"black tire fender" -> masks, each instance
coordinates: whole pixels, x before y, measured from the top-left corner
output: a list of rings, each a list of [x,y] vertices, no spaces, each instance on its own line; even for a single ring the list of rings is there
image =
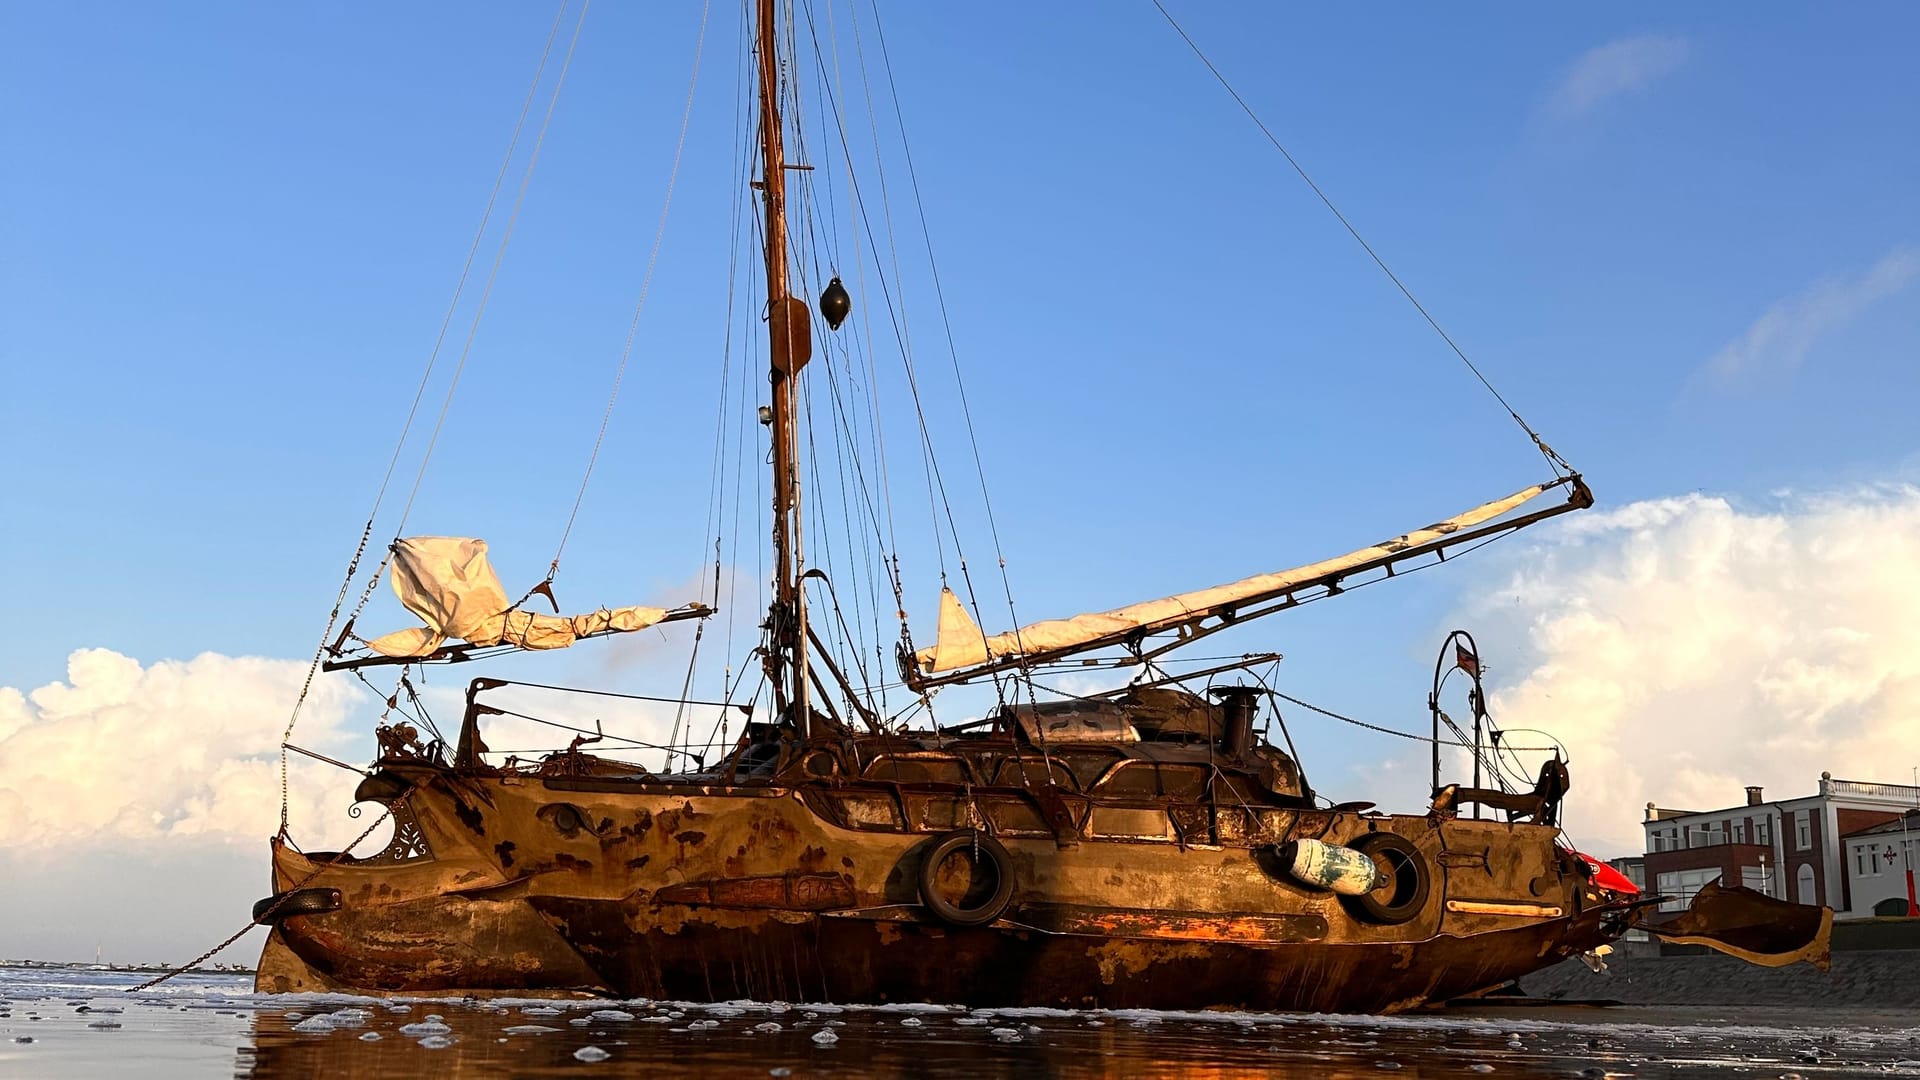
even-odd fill
[[[935,841],[921,859],[918,877],[918,892],[923,904],[944,922],[957,926],[982,926],[997,920],[1012,902],[1015,882],[1011,857],[1003,845],[991,836],[978,830],[958,830],[946,834]],[[961,850],[969,850],[981,861],[991,866],[995,877],[995,887],[989,895],[975,906],[963,907],[947,899],[938,886],[937,878],[941,867],[948,857]]]
[[[257,902],[253,908],[253,920],[257,923],[270,925],[294,916],[326,913],[339,910],[343,905],[340,890],[332,888],[306,888],[272,895]]]
[[[1353,916],[1366,922],[1382,925],[1396,925],[1413,919],[1425,908],[1431,888],[1431,873],[1424,858],[1412,842],[1394,833],[1376,832],[1363,835],[1346,845],[1371,857],[1385,873],[1386,880],[1372,891],[1358,895],[1342,895],[1339,902]]]

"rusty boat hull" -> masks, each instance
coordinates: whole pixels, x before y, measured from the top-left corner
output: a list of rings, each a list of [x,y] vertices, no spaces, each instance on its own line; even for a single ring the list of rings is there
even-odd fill
[[[1587,864],[1558,844],[1558,828],[1528,823],[1167,798],[1061,796],[1058,790],[832,778],[797,784],[705,785],[599,776],[463,775],[449,768],[394,761],[380,776],[417,844],[413,854],[354,862],[275,846],[275,894],[324,892],[328,902],[273,922],[257,980],[261,991],[329,990],[381,994],[512,994],[1065,1007],[1393,1012],[1475,993],[1617,939],[1638,911],[1634,900],[1596,887]],[[1341,895],[1294,880],[1275,861],[1274,846],[1302,836],[1350,846],[1383,834],[1406,842],[1394,922],[1367,917]],[[956,833],[981,836],[1003,854],[1014,887],[989,922],[963,926],[939,915],[922,892],[927,853]]]

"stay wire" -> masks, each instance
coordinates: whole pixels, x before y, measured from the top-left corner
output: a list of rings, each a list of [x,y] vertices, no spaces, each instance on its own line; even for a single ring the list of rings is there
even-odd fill
[[[1525,421],[1375,250],[1267,126],[1250,105],[1159,0],[1150,1],[1208,70],[1254,123],[1261,132],[1392,283],[1530,439],[1557,475],[1574,472],[1571,466]]]
[[[902,358],[917,416],[920,431],[924,466],[928,474],[930,509],[933,513],[933,526],[942,584],[947,587],[949,578],[940,536],[940,517],[943,510],[949,537],[953,544],[961,579],[976,625],[983,627],[985,623],[977,593],[972,582],[952,505],[937,458],[923,405],[912,356],[910,337],[905,330],[904,316],[896,326],[902,350]],[[880,144],[878,124],[874,109],[874,97],[856,8],[849,4],[850,20],[852,27],[879,183],[882,214],[888,237],[888,253],[893,266],[896,287],[902,290],[901,302],[904,307],[904,282],[891,214],[891,202]],[[1005,681],[997,670],[991,675],[998,701],[1004,711],[1006,703]],[[902,643],[912,646],[902,606]],[[871,231],[871,224],[864,211],[864,198],[860,197],[863,223]],[[891,299],[882,274],[881,281],[884,293],[889,295],[889,308],[891,313]],[[1004,556],[1000,560],[1004,580]],[[858,196],[858,186],[850,181]],[[952,342],[949,323],[949,346]],[[831,103],[837,111],[838,101]],[[982,641],[987,641],[982,628]],[[898,117],[898,104],[896,95],[896,113]],[[876,260],[879,247],[875,244]],[[1032,689],[1029,685],[1028,692],[1032,698]],[[904,150],[904,128],[902,134]]]
[[[1018,647],[1019,620],[1014,609],[1013,595],[1002,543],[985,473],[983,460],[966,390],[949,312],[931,238],[930,228],[907,134],[907,129],[878,6],[870,1],[876,35],[900,136],[902,153],[907,169],[929,263],[930,274],[948,346],[958,398],[968,435],[984,508],[992,539]]]
[[[956,545],[956,558],[963,558],[944,481],[933,446],[913,358],[910,334],[906,326],[904,284],[891,215],[891,205],[870,82],[855,8],[849,8],[874,154],[876,176],[880,186],[880,203],[888,240],[886,247],[893,269],[893,288],[889,288],[886,273],[879,267],[880,249],[856,175],[849,171],[849,184],[876,263],[876,276],[900,347],[903,367],[916,413],[938,564],[943,582],[947,576],[944,541],[941,534],[940,513],[943,504],[946,510],[948,534]],[[836,96],[830,99],[829,106],[839,113],[841,104]],[[894,309],[894,293],[899,290],[900,312]],[[839,125],[844,145],[846,138],[844,122]]]
[[[861,468],[856,426],[847,418],[853,413],[839,398],[837,387],[835,391],[836,407],[847,430],[847,440],[862,487],[862,496],[874,521],[876,538],[880,543],[882,572],[887,575],[895,597],[895,607],[904,623],[903,601],[898,581],[898,558],[889,552],[897,549],[883,435],[880,431],[877,369],[873,357],[870,305],[861,304],[861,320],[856,324],[852,337],[866,366],[868,401],[866,434],[870,436],[878,471],[883,503],[887,511],[886,532],[880,531],[873,500]],[[830,50],[821,51],[812,5],[808,3],[804,6],[817,69],[816,85],[829,108],[820,116],[823,129],[830,116],[841,147],[841,161],[847,170],[850,221],[864,221],[844,114],[839,106],[841,80],[837,36],[833,21],[833,4],[829,0],[827,11]],[[865,292],[865,257],[859,229],[851,229],[853,235],[856,283],[861,294]],[[831,256],[837,268],[839,253],[837,211],[830,204],[829,217],[833,250]],[[868,582],[873,595],[877,656],[882,656],[878,642],[878,583]],[[857,387],[854,347],[846,347],[849,380]],[[831,87],[827,85],[824,72],[830,61],[833,73]],[[829,199],[833,197],[830,168],[827,183]],[[893,315],[891,295],[885,297],[889,313]],[[896,319],[896,336],[904,333]],[[883,276],[881,282],[883,294],[887,292]]]
[[[558,7],[484,209],[410,407],[329,616],[280,742],[290,741],[304,703],[307,699],[359,566],[421,404],[488,227],[551,54],[551,50],[571,0],[562,0]],[[289,825],[287,757],[282,749],[280,767],[281,806],[280,831],[283,836]],[[384,555],[348,618],[349,625],[365,605],[387,564]]]
[[[882,567],[892,591],[903,638],[910,640],[899,570],[898,541],[892,502],[888,460],[882,428],[878,373],[874,354],[870,305],[862,304],[858,340],[865,364],[868,390],[867,415],[870,440],[876,464],[882,503],[886,510],[886,536],[881,539]],[[852,229],[852,222],[860,217],[853,161],[843,112],[837,102],[845,98],[832,1],[827,4],[830,55],[833,72],[831,92],[823,89],[838,134],[848,179],[848,197],[857,286],[865,293],[866,259],[859,229]],[[879,649],[878,592],[876,588],[874,599],[876,649]],[[882,684],[882,709],[885,713],[886,687]],[[884,653],[876,657],[884,665]]]
[[[582,5],[518,189],[455,370],[396,530],[396,535],[403,529],[413,507],[472,349],[528,191],[592,1],[584,0]]]
[[[1422,743],[1471,749],[1471,744],[1461,741],[1451,741],[1385,727],[1346,716],[1276,690],[1271,692],[1275,697],[1332,719],[1378,733]],[[1533,752],[1550,751],[1552,747],[1517,747],[1512,749]]]
[[[580,486],[546,577],[547,583],[552,581],[578,515],[607,432],[633,350],[642,313],[646,304],[667,225],[691,117],[710,12],[711,0],[704,0],[682,120],[676,141],[662,206],[640,289],[606,406]],[[531,589],[522,602],[532,595]]]

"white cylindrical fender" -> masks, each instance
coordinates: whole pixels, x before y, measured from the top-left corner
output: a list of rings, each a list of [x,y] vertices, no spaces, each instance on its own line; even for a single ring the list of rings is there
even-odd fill
[[[1346,895],[1362,895],[1370,892],[1380,884],[1380,868],[1369,855],[1351,848],[1311,839],[1299,839],[1281,846],[1280,856],[1292,877],[1304,884]]]

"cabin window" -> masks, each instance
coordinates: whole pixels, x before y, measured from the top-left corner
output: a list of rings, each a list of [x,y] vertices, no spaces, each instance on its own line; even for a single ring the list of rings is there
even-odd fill
[[[1029,756],[1024,755],[1018,759],[1010,756],[1002,760],[996,774],[995,783],[1000,786],[1023,787],[1044,787],[1050,784],[1072,791],[1078,791],[1079,787],[1072,773],[1061,762],[1044,760],[1037,752]]]
[[[869,763],[864,772],[865,778],[902,783],[937,783],[961,785],[970,782],[964,763],[956,757],[915,757],[884,755]]]
[[[1075,777],[1078,789],[1084,791],[1090,789],[1118,761],[1123,760],[1121,756],[1111,749],[1099,748],[1054,749],[1051,755],[1056,764],[1064,765]]]
[[[901,825],[894,801],[889,795],[879,795],[851,792],[830,792],[827,797],[834,802],[850,828],[869,830],[899,830]]]
[[[1213,800],[1218,803],[1247,804],[1261,802],[1264,796],[1262,789],[1253,782],[1245,778],[1222,772],[1214,778],[1212,794]]]
[[[908,792],[903,795],[910,828],[921,832],[943,832],[977,823],[977,819],[969,819],[964,799],[948,795],[925,795]]]
[[[1204,796],[1207,772],[1203,766],[1173,765],[1137,760],[1118,765],[1100,784],[1096,790],[1098,794],[1116,797],[1147,798],[1169,797],[1197,800]]]
[[[1053,832],[1035,808],[1022,799],[1016,798],[980,800],[980,806],[995,836],[1053,837]]]
[[[1098,837],[1167,841],[1173,839],[1174,834],[1171,821],[1167,812],[1158,808],[1135,808],[1096,806],[1091,811],[1089,832]]]

